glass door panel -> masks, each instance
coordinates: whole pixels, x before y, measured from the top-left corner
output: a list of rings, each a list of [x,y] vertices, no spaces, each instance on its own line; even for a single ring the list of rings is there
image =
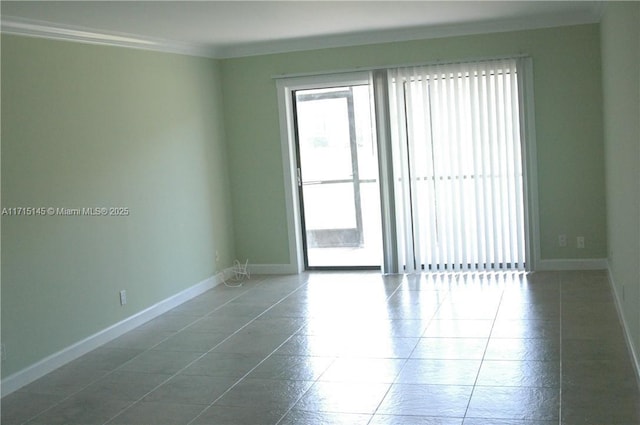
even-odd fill
[[[305,259],[307,268],[364,267],[379,267],[382,249],[379,195],[377,176],[377,155],[372,129],[369,87],[365,85],[325,89],[299,90],[294,93],[299,168],[299,184],[305,241]]]

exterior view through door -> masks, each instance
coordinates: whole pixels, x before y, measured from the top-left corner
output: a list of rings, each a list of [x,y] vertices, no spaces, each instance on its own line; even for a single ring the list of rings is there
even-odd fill
[[[382,249],[377,159],[377,153],[372,128],[369,85],[356,85],[322,89],[295,91],[294,98],[298,154],[298,182],[303,220],[306,268],[331,267],[379,267]]]
[[[306,268],[383,267],[384,272],[494,270],[521,270],[525,268],[529,246],[527,217],[530,204],[526,190],[524,98],[524,64],[530,69],[530,60],[525,57],[473,62],[429,65],[376,70],[361,84],[312,85],[308,80],[302,89],[290,89],[289,122],[295,136],[295,162]]]

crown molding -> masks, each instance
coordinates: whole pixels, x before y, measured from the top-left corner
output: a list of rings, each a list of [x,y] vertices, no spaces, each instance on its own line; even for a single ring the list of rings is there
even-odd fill
[[[594,2],[594,7],[582,13],[560,14],[505,20],[475,22],[447,25],[372,31],[357,33],[333,35],[224,46],[184,43],[167,40],[149,38],[131,34],[110,32],[87,28],[61,25],[49,22],[33,20],[3,15],[0,21],[1,33],[85,43],[147,50],[220,59],[283,53],[308,50],[356,46],[395,42],[429,39],[535,29],[594,23],[600,22],[602,14],[602,2]]]
[[[3,34],[8,34],[84,43],[146,50],[212,58],[217,56],[216,49],[205,45],[197,45],[144,37],[123,33],[108,32],[73,26],[65,26],[48,22],[3,15],[0,21],[0,29]]]
[[[580,14],[561,14],[503,20],[487,21],[435,26],[373,31],[350,34],[334,35],[267,42],[253,43],[218,48],[218,58],[230,58],[283,53],[308,50],[366,45],[440,38],[537,29],[596,23],[601,21],[601,7],[595,7],[591,10]]]

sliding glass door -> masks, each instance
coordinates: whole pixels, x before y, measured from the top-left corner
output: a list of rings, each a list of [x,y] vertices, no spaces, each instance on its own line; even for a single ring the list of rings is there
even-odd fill
[[[279,82],[282,112],[286,112],[284,153],[293,190],[289,213],[297,231],[289,233],[296,261],[307,269],[381,267],[384,272],[492,270],[522,270],[529,266],[531,247],[540,252],[535,239],[528,236],[531,231],[537,233],[537,215],[530,225],[531,209],[536,210],[535,189],[528,186],[527,179],[535,186],[535,149],[532,139],[524,143],[532,124],[523,120],[532,106],[523,100],[530,91],[530,59],[517,58],[475,62],[382,69],[373,72],[297,78]]]

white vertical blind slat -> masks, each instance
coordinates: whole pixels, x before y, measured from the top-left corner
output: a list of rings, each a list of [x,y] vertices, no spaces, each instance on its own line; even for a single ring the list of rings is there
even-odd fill
[[[406,113],[407,125],[407,143],[409,167],[409,177],[411,200],[416,199],[419,195],[419,180],[423,166],[421,159],[420,145],[424,143],[424,138],[420,137],[418,130],[420,127],[418,118],[422,116],[419,103],[420,99],[420,92],[416,88],[417,82],[414,77],[415,73],[413,69],[408,69],[405,78],[407,90],[405,92],[405,102],[408,108],[417,109],[412,113]],[[419,202],[411,202],[411,214],[412,220],[411,225],[412,235],[421,235],[422,224]],[[414,257],[414,266],[411,270],[419,270],[419,261],[424,244],[420,243],[414,243],[413,249]]]
[[[512,72],[510,81],[511,87],[511,98],[512,121],[512,137],[515,142],[513,147],[515,191],[516,196],[515,201],[515,221],[524,223],[524,190],[522,158],[521,154],[523,145],[520,141],[520,104],[518,100],[519,91],[518,88],[518,73]],[[517,227],[516,239],[517,249],[517,267],[522,270],[525,266],[525,260],[526,256],[524,244],[525,236],[524,224]],[[521,58],[518,63],[522,63]]]
[[[405,205],[409,203],[408,192],[406,186],[408,169],[403,162],[406,157],[406,150],[403,141],[406,137],[403,110],[404,110],[403,91],[402,87],[395,84],[389,84],[389,92],[390,124],[392,136],[392,153],[394,176],[394,182],[396,198],[396,205]],[[407,228],[407,218],[410,218],[410,212],[406,208],[400,209],[397,208],[396,216],[397,220],[396,227],[398,241],[397,248],[397,253],[399,264],[407,264],[409,258],[413,254],[406,251],[412,248],[411,235]],[[389,82],[402,81],[402,77],[401,70],[392,70],[389,74]]]
[[[475,183],[474,187],[475,207],[475,223],[476,228],[475,237],[475,245],[477,248],[477,269],[481,270],[485,270],[487,265],[485,244],[483,242],[486,237],[485,214],[484,206],[485,180],[485,168],[480,147],[482,143],[482,126],[480,107],[480,89],[478,83],[478,65],[474,63],[471,67],[471,76],[469,79],[469,95],[471,100],[469,104],[471,122],[472,120],[470,139],[471,149],[473,153],[473,173]]]
[[[457,72],[453,72],[450,79],[450,99],[449,118],[451,130],[450,151],[450,172],[449,177],[451,184],[452,205],[453,243],[453,270],[460,270],[464,255],[462,235],[461,227],[463,222],[462,217],[463,210],[460,201],[460,184],[462,177],[460,166],[459,142],[462,135],[457,121],[461,118],[459,114],[459,88],[460,76]]]
[[[497,118],[498,140],[498,158],[499,176],[497,180],[500,210],[500,223],[499,227],[501,235],[500,240],[501,262],[503,265],[509,263],[511,250],[507,242],[509,233],[508,212],[507,162],[506,149],[507,142],[506,139],[506,115],[504,86],[505,76],[502,68],[502,64],[498,64],[498,68],[495,73],[496,85],[496,100]]]
[[[517,230],[517,225],[515,208],[516,190],[516,181],[514,171],[515,163],[509,159],[514,158],[514,149],[512,126],[513,128],[513,115],[511,98],[512,94],[510,88],[511,81],[513,77],[513,73],[504,71],[504,77],[503,86],[505,101],[505,137],[507,141],[505,154],[506,164],[505,170],[506,174],[505,190],[508,197],[508,236],[505,244],[509,247],[509,266],[517,268],[517,242],[516,238]]]

